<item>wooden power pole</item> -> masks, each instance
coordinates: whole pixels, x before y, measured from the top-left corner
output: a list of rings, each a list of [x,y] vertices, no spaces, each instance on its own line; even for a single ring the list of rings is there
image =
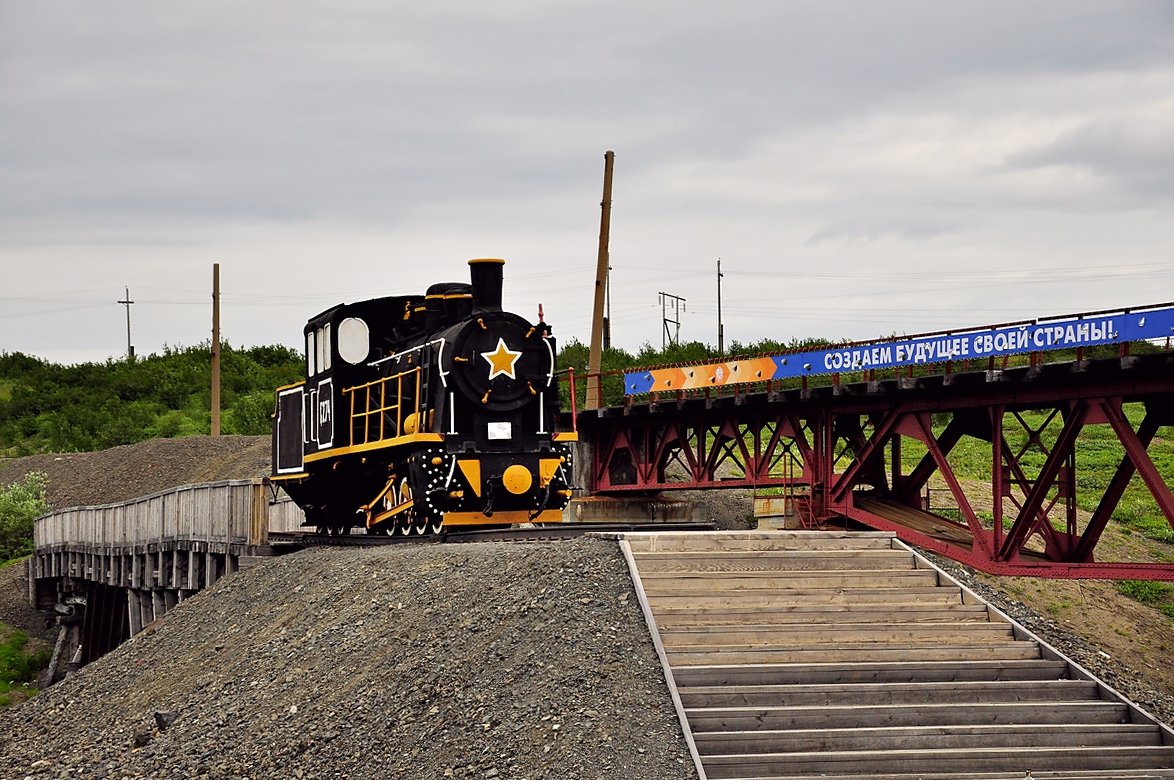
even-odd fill
[[[615,153],[609,150],[605,154],[605,166],[603,196],[601,204],[601,221],[594,298],[594,305],[590,346],[585,409],[598,409],[602,407],[601,365],[604,324],[604,311],[609,265],[609,251],[610,217],[612,197],[612,178]]]
[[[116,302],[123,305],[126,309],[127,337],[127,361],[133,361],[135,356],[131,338],[131,323],[130,306],[136,302],[129,297],[129,287],[125,287],[125,298]]]
[[[213,265],[213,293],[211,359],[211,436],[219,436],[221,424],[220,373],[220,266],[218,262]]]

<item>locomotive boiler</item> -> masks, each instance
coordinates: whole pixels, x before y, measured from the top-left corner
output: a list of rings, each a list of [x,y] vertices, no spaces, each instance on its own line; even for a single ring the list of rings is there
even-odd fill
[[[571,496],[571,445],[577,433],[559,430],[559,386],[555,364],[556,346],[549,324],[502,310],[503,259],[470,259],[470,283],[441,283],[430,286],[425,295],[387,297],[336,306],[310,319],[304,329],[306,370],[305,380],[278,390],[272,429],[273,483],[281,486],[305,512],[307,523],[323,533],[346,533],[356,527],[393,535],[437,533],[443,528],[560,521]]]

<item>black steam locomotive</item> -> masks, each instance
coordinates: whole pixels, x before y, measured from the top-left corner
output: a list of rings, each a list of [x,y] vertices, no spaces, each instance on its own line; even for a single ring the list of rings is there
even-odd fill
[[[305,511],[306,523],[323,533],[348,533],[352,527],[365,527],[369,533],[406,534],[436,533],[443,527],[558,522],[571,496],[571,445],[577,433],[558,430],[559,384],[555,374],[555,345],[550,326],[501,310],[503,259],[470,259],[471,283],[434,283],[424,296],[387,297],[333,307],[310,320],[305,328],[306,380],[278,390],[273,426],[273,480]]]

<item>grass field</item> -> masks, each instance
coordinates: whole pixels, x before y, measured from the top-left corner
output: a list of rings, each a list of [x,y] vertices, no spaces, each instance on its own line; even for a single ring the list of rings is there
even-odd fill
[[[0,622],[0,706],[7,706],[35,694],[36,690],[32,685],[38,672],[45,667],[49,659],[49,650],[43,648],[31,649],[27,634]]]

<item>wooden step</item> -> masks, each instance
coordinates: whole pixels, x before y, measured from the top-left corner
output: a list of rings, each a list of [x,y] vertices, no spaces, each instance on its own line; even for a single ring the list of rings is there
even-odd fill
[[[902,750],[990,747],[1035,747],[1157,745],[1161,742],[1159,728],[1154,724],[1058,724],[1054,725],[1020,724],[885,728],[728,732],[710,732],[695,734],[694,739],[701,755],[720,755],[766,753],[807,753],[819,751],[882,751],[898,747]]]
[[[661,639],[666,649],[709,647],[717,649],[774,647],[779,649],[812,647],[825,644],[874,643],[909,645],[927,643],[953,642],[957,643],[1004,642],[1014,637],[1011,625],[1006,623],[977,622],[973,623],[829,624],[800,624],[784,626],[764,626],[750,625],[661,629]]]
[[[711,573],[689,572],[640,572],[646,590],[660,592],[693,592],[710,593],[718,591],[757,589],[810,589],[936,587],[938,583],[938,573],[928,569],[888,570],[865,569],[784,572],[780,571],[752,572],[719,572]]]
[[[1021,773],[1032,767],[1045,767],[1051,771],[1074,769],[1078,770],[1160,768],[1174,767],[1174,746],[1099,746],[1098,747],[976,748],[961,750],[893,750],[882,752],[834,752],[715,756],[702,757],[708,777],[718,780],[725,778],[765,778],[781,774],[823,776],[874,771],[913,773],[928,773],[935,777],[942,773],[1007,771]]]
[[[763,685],[680,687],[679,692],[683,705],[690,708],[801,706],[892,705],[1094,700],[1098,699],[1098,686],[1094,681],[1061,679],[1042,681],[991,681],[910,683],[906,682],[791,685]]]
[[[887,569],[807,569],[795,571],[726,571],[704,572],[691,571],[653,572],[640,572],[640,577],[647,584],[689,582],[710,586],[775,587],[838,587],[867,585],[871,587],[938,586],[938,572],[929,569]]]
[[[1085,724],[1125,723],[1129,721],[1128,707],[1122,702],[1097,700],[1070,702],[1019,702],[988,704],[971,704],[856,706],[686,708],[693,733],[768,730],[916,727],[963,725],[1025,724],[1046,725],[1078,723]]]
[[[666,607],[722,608],[731,607],[766,608],[817,607],[821,605],[839,606],[850,605],[860,606],[873,605],[880,607],[947,605],[965,603],[961,589],[956,587],[923,586],[881,589],[869,587],[809,588],[777,588],[765,587],[717,594],[703,582],[691,583],[685,587],[671,582],[661,581],[652,583],[644,582],[644,588],[651,607],[655,610]]]
[[[808,780],[819,777],[841,780],[1020,779],[1029,768],[1037,779],[1174,777],[1174,736],[1154,722],[1135,722],[1136,711],[1062,660],[1045,660],[1036,641],[1016,640],[1013,624],[885,533],[731,533],[626,535],[700,759],[713,780]]]
[[[956,622],[987,622],[991,620],[991,612],[984,604],[957,604],[922,606],[917,604],[873,605],[850,604],[797,606],[786,608],[723,607],[709,608],[685,607],[661,607],[656,610],[657,626],[663,629],[703,626],[738,625],[751,621],[773,625],[827,623],[933,623]]]
[[[644,552],[635,554],[638,566],[642,574],[656,572],[729,572],[764,571],[854,570],[859,569],[888,570],[917,569],[915,557],[907,551],[888,549],[870,550],[785,550],[730,552],[700,551],[694,552]]]
[[[895,661],[936,661],[958,659],[1008,660],[1040,657],[1038,646],[1031,642],[990,643],[977,644],[928,644],[917,646],[899,646],[886,643],[847,643],[815,647],[779,648],[748,648],[728,649],[720,647],[698,647],[680,650],[665,648],[671,666],[730,664],[780,664],[785,663]]]
[[[700,665],[675,669],[673,673],[677,686],[694,687],[729,685],[785,685],[851,683],[1041,680],[1062,679],[1069,671],[1064,661],[1034,658],[1022,660],[959,660],[884,662],[780,664],[772,665]]]
[[[819,775],[827,780],[932,780],[998,780],[1024,780],[1024,770],[1013,770],[1006,772],[978,772],[965,770],[960,772],[906,773],[898,774],[882,773]],[[1174,769],[1155,769],[1118,769],[1053,771],[1043,770],[1031,770],[1031,777],[1035,780],[1169,780],[1174,777]],[[810,780],[814,776],[809,775],[771,775],[767,777],[757,777],[752,780]],[[730,780],[750,780],[750,778],[734,778]]]
[[[895,535],[888,532],[781,532],[722,532],[712,533],[680,532],[650,533],[627,533],[623,535],[633,552],[704,551],[803,550],[808,549],[830,550],[843,549],[892,549]]]

